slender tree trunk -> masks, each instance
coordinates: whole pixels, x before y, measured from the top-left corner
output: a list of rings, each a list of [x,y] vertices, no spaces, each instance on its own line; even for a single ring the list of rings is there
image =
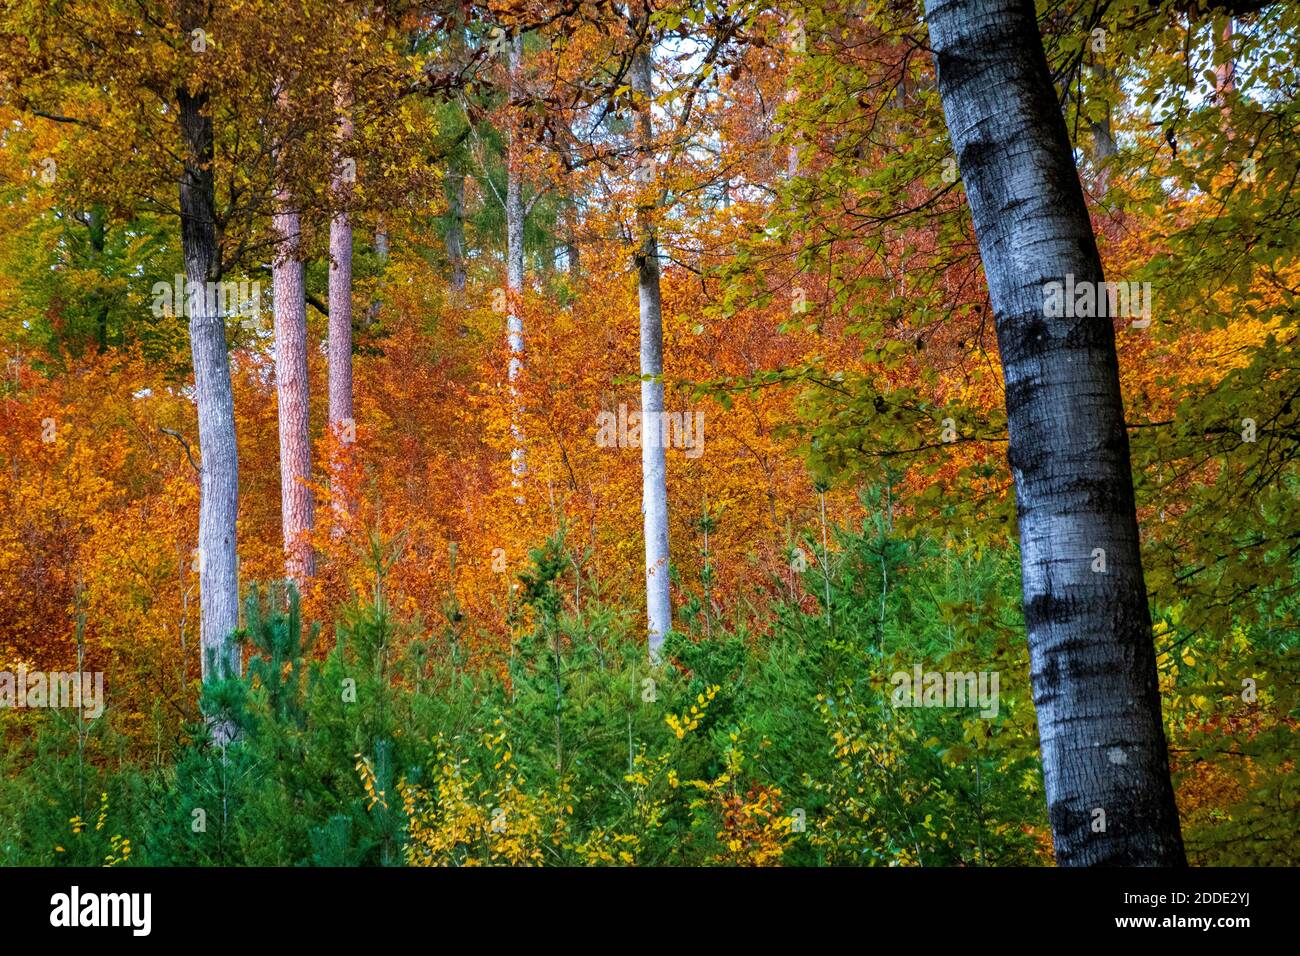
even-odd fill
[[[1031,0],[926,0],[926,12],[947,124],[965,184],[989,288],[1005,379],[1010,463],[1016,490],[1022,558],[1023,597],[1048,809],[1059,864],[1169,865],[1185,863],[1166,750],[1112,323],[1104,307],[1097,318],[1049,318],[1045,313],[1045,285],[1073,274],[1075,285],[1102,282],[1101,264],[1064,124],[1051,83]]]
[[[571,200],[567,217],[565,250],[566,262],[566,270],[569,276],[571,287],[576,288],[576,283],[581,275],[581,251],[578,239],[578,215],[576,203]]]
[[[453,300],[458,304],[462,303],[466,285],[466,271],[464,241],[464,221],[465,175],[459,159],[454,156],[449,162],[446,180],[449,208],[449,223],[446,236],[446,249],[450,266],[450,288]]]
[[[353,166],[340,162],[331,182],[337,207],[331,221],[329,282],[328,359],[329,423],[334,440],[335,454],[331,464],[331,478],[341,485],[349,445],[355,435],[352,354],[352,283],[353,231],[346,203],[350,195],[348,171]],[[353,125],[350,113],[350,98],[341,87],[336,97],[339,114],[339,138],[341,151],[352,137]],[[352,504],[336,485],[331,496],[335,515],[334,535],[341,534]]]
[[[104,256],[106,245],[106,218],[103,204],[97,203],[90,208],[87,222],[90,246],[92,251],[93,267],[102,274],[104,269]],[[102,292],[96,296],[96,340],[98,353],[102,355],[108,350],[108,326],[109,304]]]
[[[568,284],[571,290],[576,291],[577,283],[581,273],[581,252],[579,242],[580,222],[581,214],[578,195],[571,189],[567,194],[563,205],[565,270],[568,276]],[[567,159],[571,161],[573,155],[565,148],[564,153]]]
[[[381,218],[376,227],[374,235],[374,251],[381,272],[386,268],[389,257],[389,235]],[[365,317],[365,327],[369,327],[377,319],[381,301],[377,295],[372,298]],[[379,282],[382,284],[382,274]]]
[[[522,316],[520,311],[524,274],[524,212],[521,180],[522,148],[518,128],[512,128],[509,139],[506,206],[507,242],[507,299],[508,305],[507,334],[510,357],[508,376],[511,388],[514,446],[511,453],[512,473],[516,482],[527,470],[522,428],[520,424],[516,383],[522,369],[524,345]],[[511,38],[509,49],[510,97],[512,102],[518,100],[520,63],[522,58],[522,34]]]
[[[659,662],[662,643],[672,626],[669,571],[668,511],[666,489],[666,456],[663,431],[664,390],[663,375],[663,342],[659,259],[654,221],[654,198],[644,199],[638,207],[639,246],[634,255],[638,279],[640,330],[642,493],[646,563],[646,583],[649,661],[654,665]],[[644,173],[653,168],[654,142],[651,108],[653,92],[649,49],[640,48],[633,58],[630,79],[637,103],[638,169]]]
[[[272,268],[276,380],[278,412],[283,544],[286,557],[286,575],[300,585],[314,573],[314,558],[309,536],[313,526],[313,497],[308,484],[311,472],[305,291],[305,270],[300,248],[301,234],[299,213],[293,206],[293,197],[286,188],[277,188],[272,226],[276,237],[276,248]]]
[[[1104,195],[1109,186],[1109,176],[1108,161],[1118,153],[1118,147],[1113,134],[1111,105],[1107,103],[1102,117],[1098,120],[1090,120],[1089,124],[1093,146],[1093,164],[1097,171],[1097,183],[1100,194]],[[1108,78],[1108,71],[1104,65],[1097,64],[1092,67],[1092,73],[1099,83],[1104,84]]]
[[[238,462],[231,379],[223,316],[217,310],[217,296],[208,294],[222,275],[215,209],[213,128],[205,93],[178,90],[178,118],[185,154],[179,197],[183,256],[187,281],[187,310],[195,384],[201,463],[201,485],[198,544],[202,678],[206,682],[240,675],[241,655],[231,636],[238,626],[238,577],[237,562]]]
[[[273,225],[278,237],[276,260],[273,265],[275,357],[279,431],[283,541],[286,558],[286,575],[300,584],[314,573],[314,559],[308,535],[313,526],[313,498],[308,484],[311,471],[309,427],[304,265],[300,258],[300,223],[297,211],[283,209],[273,216]]]
[[[1234,30],[1233,17],[1229,16],[1224,19],[1223,25],[1215,41],[1216,46],[1226,50],[1228,54],[1224,60],[1215,70],[1215,81],[1216,95],[1225,123],[1230,122],[1231,112],[1229,98],[1235,87],[1235,59],[1231,56]]]
[[[450,300],[456,307],[463,307],[466,287],[465,234],[465,161],[463,155],[458,149],[448,157],[445,185],[449,206],[449,221],[446,237],[446,248],[450,269]],[[460,67],[467,62],[467,47],[465,27],[465,11],[459,5],[452,10],[448,33],[451,60]],[[513,80],[516,56],[512,47],[510,69]]]

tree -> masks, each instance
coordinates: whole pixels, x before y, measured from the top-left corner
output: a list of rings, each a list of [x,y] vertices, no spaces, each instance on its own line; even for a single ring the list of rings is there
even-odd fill
[[[305,267],[302,257],[301,217],[291,190],[282,183],[277,188],[273,227],[276,242],[273,265],[275,362],[280,454],[281,517],[287,576],[301,583],[314,573],[314,558],[308,536],[313,527],[313,498],[308,482],[311,476],[307,350]],[[283,86],[276,97],[282,114],[292,113],[293,106]],[[284,142],[277,145],[277,154],[283,153]]]
[[[637,212],[638,244],[633,254],[638,283],[640,330],[642,505],[644,517],[645,569],[649,660],[657,664],[664,639],[672,627],[666,475],[666,453],[663,431],[664,406],[663,345],[659,254],[654,223],[655,199],[641,199]],[[632,55],[629,78],[636,100],[637,177],[654,180],[654,132],[651,108],[654,98],[649,39],[642,35]],[[634,20],[633,31],[639,26]]]
[[[517,400],[514,387],[522,368],[524,345],[520,299],[523,293],[524,269],[524,231],[526,212],[522,196],[522,166],[524,151],[518,120],[512,114],[512,127],[509,133],[505,210],[507,234],[506,260],[507,270],[507,337],[510,354],[508,375],[512,390],[512,400]],[[516,103],[520,98],[523,36],[517,32],[508,42],[508,90],[511,103]],[[511,452],[512,474],[516,482],[526,472],[526,456],[517,408],[513,413],[512,434],[516,444]]]
[[[353,394],[352,335],[352,298],[353,232],[348,208],[350,172],[355,168],[355,161],[341,154],[336,160],[336,169],[332,178],[332,192],[336,206],[331,219],[329,232],[328,367],[329,426],[335,443],[336,460],[331,463],[332,475],[339,476],[342,467],[341,453],[355,433]],[[351,98],[345,83],[337,82],[336,87],[339,151],[343,153],[352,137]],[[336,518],[335,533],[340,530],[338,519],[350,510],[345,499],[336,492],[333,497]]]
[[[222,277],[222,260],[216,226],[213,123],[209,98],[199,80],[183,78],[175,91],[184,161],[179,191],[182,243],[188,294],[187,308],[194,373],[202,469],[198,547],[201,611],[201,656],[204,681],[236,676],[242,671],[240,654],[231,637],[238,624],[238,576],[237,529],[239,477],[233,401],[224,317],[216,308],[215,297],[207,293]],[[182,33],[202,37],[203,26],[200,5],[186,1],[179,10]]]
[[[1030,0],[927,0],[926,11],[946,121],[969,201],[995,318],[1004,377],[1009,438],[1008,459],[1014,479],[1022,557],[1023,599],[1047,800],[1059,864],[1177,865],[1185,862],[1163,731],[1150,617],[1141,561],[1129,452],[1112,323],[1104,292],[1094,316],[1048,317],[1044,294],[1049,283],[1067,280],[1104,290],[1101,262]]]
[[[240,653],[232,637],[238,621],[237,535],[239,472],[226,320],[219,288],[224,276],[248,264],[256,244],[254,222],[271,213],[271,187],[264,140],[257,132],[272,120],[271,81],[278,69],[256,33],[263,14],[182,0],[145,4],[63,4],[36,24],[6,10],[4,74],[17,104],[31,115],[67,125],[79,141],[73,157],[99,196],[121,203],[123,197],[178,217],[186,284],[183,307],[187,315],[193,373],[201,490],[195,563],[199,579],[202,674],[207,681],[239,673]],[[147,100],[161,106],[150,111],[131,106]]]
[[[450,290],[452,301],[462,305],[466,286],[465,225],[465,174],[460,157],[453,155],[448,161],[445,179],[448,203],[448,221],[445,243],[450,269]]]

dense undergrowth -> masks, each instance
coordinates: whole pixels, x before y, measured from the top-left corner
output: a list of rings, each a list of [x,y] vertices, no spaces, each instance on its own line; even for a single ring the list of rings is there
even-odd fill
[[[303,625],[296,592],[281,585],[249,590],[242,636],[248,662],[244,679],[206,687],[201,703],[207,718],[174,748],[142,761],[114,729],[112,705],[97,722],[59,711],[6,715],[7,750],[0,779],[0,864],[311,865],[636,864],[1029,865],[1051,863],[1013,553],[898,537],[882,519],[836,534],[829,575],[803,567],[805,594],[779,608],[769,635],[757,635],[706,615],[699,595],[658,667],[647,664],[636,615],[587,592],[562,532],[532,551],[513,612],[524,633],[502,673],[467,666],[451,601],[435,626],[399,617],[383,583],[392,547],[374,543],[372,591],[341,611],[333,647],[319,646],[316,628]],[[1250,764],[1252,785],[1229,790],[1187,836],[1199,863],[1294,851],[1295,838],[1230,839],[1233,806],[1284,795],[1288,757],[1268,755],[1294,738],[1287,720],[1261,721],[1234,746],[1272,740]],[[922,670],[998,673],[996,716],[967,707],[897,707],[890,675]],[[1175,753],[1223,740],[1222,724],[1171,713]],[[1165,667],[1167,701],[1196,700],[1196,674],[1184,663],[1182,672]],[[1192,759],[1181,776],[1180,801],[1198,807],[1199,763]],[[234,725],[234,742],[216,747],[207,728]],[[796,562],[819,541],[791,549]]]

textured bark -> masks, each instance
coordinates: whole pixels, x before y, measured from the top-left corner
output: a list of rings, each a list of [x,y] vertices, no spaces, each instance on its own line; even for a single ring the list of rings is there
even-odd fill
[[[277,235],[277,251],[272,267],[274,315],[275,359],[279,435],[283,544],[286,557],[286,575],[300,584],[314,573],[314,559],[308,535],[313,527],[313,499],[308,483],[311,471],[309,427],[304,265],[299,255],[300,223],[297,211],[283,207],[273,215],[273,228]],[[281,203],[288,204],[288,196],[280,195]]]
[[[510,356],[508,376],[511,387],[513,410],[512,437],[515,443],[511,453],[512,472],[516,481],[527,471],[522,429],[519,420],[515,385],[522,369],[524,347],[522,318],[519,307],[523,289],[524,267],[524,212],[521,181],[522,147],[517,129],[512,129],[509,142],[506,205],[507,243],[507,300],[508,304],[507,335]],[[510,41],[509,54],[510,95],[512,101],[518,100],[519,72],[522,55],[522,35],[517,35]]]
[[[301,584],[314,573],[314,557],[308,536],[313,526],[313,498],[308,484],[311,470],[306,329],[305,270],[300,251],[300,216],[287,189],[277,188],[272,226],[277,241],[272,268],[276,380],[279,436],[282,534],[286,563],[286,576]]]
[[[329,310],[328,355],[329,377],[329,416],[331,427],[337,431],[353,420],[352,333],[352,229],[347,212],[338,212],[332,218],[330,232]]]
[[[216,310],[216,296],[205,294],[222,275],[215,209],[213,128],[205,94],[178,90],[178,119],[184,147],[184,165],[179,193],[183,257],[187,282],[187,312],[195,381],[195,392],[201,459],[201,487],[198,542],[202,677],[205,682],[241,674],[241,656],[231,637],[238,625],[238,579],[237,560],[238,462],[232,391],[224,319]]]
[[[349,187],[339,168],[333,178],[333,192],[338,205],[330,225],[329,310],[327,356],[328,364],[329,426],[336,440],[336,455],[331,463],[331,476],[337,480],[346,466],[345,440],[350,441],[355,431],[353,393],[352,291],[353,231],[346,205]],[[339,110],[339,140],[342,148],[352,137],[354,127],[349,113],[351,99],[342,91],[337,98]],[[335,515],[334,534],[340,534],[352,503],[336,491],[331,495]]]
[[[946,120],[968,196],[993,308],[1006,386],[1010,465],[1015,483],[1022,556],[1023,597],[1048,808],[1059,864],[1171,865],[1185,863],[1163,732],[1152,634],[1141,563],[1126,429],[1111,318],[1046,318],[1043,286],[1073,273],[1075,283],[1102,281],[1101,265],[1066,130],[1052,87],[1031,0],[927,0],[926,11]],[[1105,571],[1099,573],[1095,548],[1104,550]]]
[[[642,494],[646,564],[648,647],[650,664],[658,663],[663,642],[672,625],[670,596],[668,514],[666,487],[666,455],[662,433],[664,404],[663,349],[659,257],[653,219],[653,200],[649,200],[638,209],[639,246],[634,256],[638,279],[640,330]],[[636,131],[641,169],[653,156],[653,124],[650,106],[653,93],[649,50],[641,48],[632,59],[630,79],[637,103]]]

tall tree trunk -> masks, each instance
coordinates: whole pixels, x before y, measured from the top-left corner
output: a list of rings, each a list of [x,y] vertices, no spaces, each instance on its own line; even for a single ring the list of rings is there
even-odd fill
[[[179,189],[182,247],[187,283],[187,310],[193,367],[201,460],[201,485],[198,544],[202,678],[206,682],[240,675],[242,658],[231,636],[238,626],[238,575],[237,564],[238,460],[231,379],[223,315],[218,314],[216,294],[208,294],[222,275],[215,209],[213,129],[206,94],[178,90],[178,120],[184,146],[184,167]]]
[[[466,287],[466,270],[464,240],[465,175],[459,159],[453,156],[449,162],[446,180],[449,209],[449,222],[446,237],[446,247],[450,268],[450,288],[454,302],[461,305]]]
[[[1100,194],[1104,195],[1108,188],[1110,172],[1107,164],[1118,152],[1118,147],[1113,134],[1111,106],[1108,101],[1101,119],[1089,121],[1093,147],[1093,164],[1097,171],[1097,184]],[[1110,73],[1104,65],[1094,64],[1091,69],[1094,77],[1099,84],[1106,84]]]
[[[572,289],[576,289],[576,284],[581,275],[581,251],[578,239],[578,219],[579,215],[576,200],[571,198],[568,204],[566,219],[566,227],[565,248],[566,268]]]
[[[649,658],[652,665],[658,663],[662,644],[672,625],[669,583],[669,548],[666,485],[666,458],[663,430],[664,391],[660,269],[654,220],[654,191],[638,205],[639,246],[634,255],[638,278],[640,337],[642,490]],[[636,98],[636,129],[640,171],[653,169],[654,139],[651,106],[653,95],[650,53],[644,46],[637,51],[631,65],[630,81]]]
[[[1049,816],[1059,864],[1171,865],[1185,862],[1163,731],[1153,642],[1141,561],[1129,454],[1112,323],[1104,307],[1099,318],[1048,318],[1044,286],[1072,274],[1076,285],[1102,282],[1102,268],[1066,130],[1050,80],[1032,0],[926,0],[926,12],[947,124],[966,188],[989,288],[1005,379],[1009,437],[1008,458],[1015,484],[1022,557],[1023,598]]]
[[[378,285],[382,285],[382,272],[386,269],[389,257],[389,236],[382,218],[377,223],[374,234],[374,251],[381,274]],[[365,316],[364,327],[369,328],[377,319],[381,303],[378,295],[373,295]]]
[[[1227,52],[1223,62],[1215,68],[1215,91],[1225,123],[1231,120],[1231,111],[1229,98],[1235,87],[1235,61],[1232,55],[1234,24],[1233,18],[1229,15],[1224,20],[1215,42],[1216,49]]]
[[[282,187],[276,190],[272,227],[277,240],[272,269],[276,380],[279,434],[282,532],[286,563],[286,575],[300,585],[314,573],[314,556],[308,535],[312,529],[314,502],[308,483],[311,473],[305,291],[305,268],[301,256],[300,217],[289,191]]]
[[[575,191],[569,190],[566,195],[562,211],[564,226],[564,243],[565,267],[568,277],[568,284],[571,290],[576,290],[581,271],[581,252],[579,243],[580,221],[580,209],[578,196]],[[562,147],[566,166],[571,166],[573,157],[570,150]]]
[[[506,207],[507,241],[507,335],[510,354],[508,377],[511,384],[512,416],[512,434],[515,444],[511,453],[512,473],[516,482],[526,472],[526,460],[518,406],[516,383],[522,368],[524,345],[522,316],[520,311],[524,274],[524,212],[521,181],[522,145],[517,124],[512,122],[512,128],[509,136]],[[510,98],[513,104],[519,97],[519,73],[522,56],[522,35],[516,35],[510,40],[509,53]]]
[[[329,426],[334,439],[335,456],[331,464],[331,477],[341,482],[350,443],[355,435],[352,356],[352,280],[353,232],[346,203],[351,196],[346,172],[352,165],[339,164],[333,177],[333,194],[338,205],[331,220],[330,234],[328,358]],[[350,97],[341,86],[336,97],[339,113],[339,141],[342,148],[352,137],[353,125],[350,113]],[[335,516],[334,535],[341,534],[352,504],[335,488],[332,495]]]
[[[106,246],[106,216],[103,204],[97,203],[91,206],[87,218],[88,236],[93,260],[92,267],[104,275],[104,257]],[[102,291],[95,296],[96,304],[96,340],[98,353],[102,355],[108,350],[108,326],[109,304],[105,295]]]

